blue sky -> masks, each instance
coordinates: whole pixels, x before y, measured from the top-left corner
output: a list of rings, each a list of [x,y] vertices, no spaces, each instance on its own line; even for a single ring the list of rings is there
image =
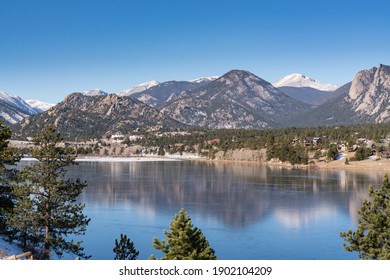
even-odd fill
[[[0,90],[18,95],[25,99],[36,99],[48,102],[60,102],[68,93],[98,88],[111,92],[119,92],[145,81],[189,80],[204,76],[221,75],[232,69],[248,70],[271,83],[285,75],[297,72],[310,76],[323,82],[341,85],[352,80],[357,71],[382,64],[390,65],[390,1],[384,0],[361,1],[307,0],[286,1],[278,0],[267,1],[257,0],[196,0],[166,1],[148,0],[137,1],[125,0],[23,0],[0,0]]]

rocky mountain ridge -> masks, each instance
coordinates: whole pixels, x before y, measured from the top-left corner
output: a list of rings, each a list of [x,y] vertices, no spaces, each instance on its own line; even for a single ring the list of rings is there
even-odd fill
[[[268,128],[278,126],[282,118],[286,117],[293,112],[306,109],[307,105],[291,98],[274,87],[268,82],[247,71],[237,70],[232,70],[216,80],[203,87],[187,93],[181,98],[173,101],[162,107],[162,112],[181,122],[191,125],[195,125],[210,128]]]
[[[87,96],[80,93],[74,93],[67,96],[64,101],[58,104],[47,111],[35,116],[30,116],[12,127],[14,133],[14,137],[18,139],[25,139],[26,137],[33,136],[47,124],[52,124],[65,139],[88,139],[101,138],[107,135],[118,133],[131,133],[137,130],[172,130],[186,127],[186,126],[164,115],[157,110],[135,99],[128,97],[122,97],[114,94],[95,96]]]

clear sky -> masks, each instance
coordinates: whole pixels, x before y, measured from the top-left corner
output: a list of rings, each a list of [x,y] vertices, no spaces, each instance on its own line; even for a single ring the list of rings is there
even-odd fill
[[[353,1],[343,0],[267,0],[171,0],[89,0],[0,0],[0,90],[20,96],[25,99],[36,99],[48,102],[58,102],[71,92],[99,88],[111,93],[118,92],[147,81],[189,80],[204,76],[221,75],[232,69],[247,70],[270,82],[292,73],[301,73],[327,83],[342,85],[352,80],[357,71],[382,64],[390,65],[390,0]]]

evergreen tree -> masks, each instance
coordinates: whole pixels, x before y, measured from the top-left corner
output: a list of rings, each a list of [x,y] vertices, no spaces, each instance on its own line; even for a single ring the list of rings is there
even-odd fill
[[[85,205],[76,203],[76,199],[86,185],[86,183],[79,180],[65,179],[65,167],[75,164],[75,158],[71,155],[72,151],[60,144],[61,140],[60,136],[51,126],[46,126],[44,130],[39,133],[34,140],[35,147],[31,155],[39,161],[25,167],[19,174],[19,184],[15,184],[12,189],[15,199],[15,205],[13,213],[9,217],[8,223],[17,233],[13,238],[26,247],[30,246],[36,258],[50,259],[52,251],[61,257],[64,251],[85,258],[89,258],[83,252],[82,241],[76,242],[65,237],[72,235],[83,235],[90,220],[82,212]]]
[[[335,160],[337,156],[338,152],[338,150],[337,146],[332,144],[328,150],[327,155],[327,159],[330,160]]]
[[[368,158],[372,153],[371,149],[366,147],[360,147],[356,150],[355,154],[354,159],[358,161],[364,160]]]
[[[203,234],[201,230],[194,226],[190,218],[184,209],[180,209],[179,215],[176,214],[170,224],[170,232],[164,231],[167,240],[160,241],[155,237],[153,241],[153,247],[158,250],[161,250],[165,255],[161,260],[216,260],[215,251],[211,248],[209,243]],[[155,259],[153,255],[151,255],[150,259]]]
[[[15,169],[9,168],[9,166],[14,164],[19,160],[19,156],[18,156],[13,148],[8,145],[9,144],[8,140],[12,134],[9,128],[3,125],[3,121],[0,119],[0,234],[9,234],[6,228],[6,217],[13,208],[13,198],[10,185],[15,178],[17,173]]]
[[[381,187],[375,191],[373,187],[370,187],[369,192],[370,200],[364,200],[359,211],[358,212],[360,216],[357,229],[354,233],[351,230],[339,234],[345,240],[344,247],[348,252],[357,251],[360,259],[377,259],[390,260],[390,182],[386,173]]]
[[[136,260],[140,252],[135,249],[134,244],[126,235],[121,234],[120,237],[120,241],[118,242],[117,238],[115,241],[115,246],[113,250],[115,254],[114,260]]]
[[[164,156],[165,155],[165,151],[163,146],[160,146],[158,150],[158,155],[160,156]]]

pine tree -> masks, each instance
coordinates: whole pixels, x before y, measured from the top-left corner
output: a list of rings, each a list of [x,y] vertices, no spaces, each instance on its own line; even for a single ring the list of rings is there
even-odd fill
[[[358,212],[360,216],[357,229],[354,233],[350,230],[339,234],[345,240],[344,247],[348,252],[357,251],[360,259],[375,259],[390,260],[390,183],[387,174],[384,177],[382,185],[377,191],[371,186],[369,189],[369,194],[370,200],[364,200],[359,211]]]
[[[153,247],[158,250],[161,250],[165,255],[161,260],[214,260],[217,258],[214,251],[200,229],[194,226],[190,218],[184,209],[180,209],[179,215],[176,214],[170,224],[170,232],[164,231],[167,241],[160,241],[155,237],[153,241]],[[155,259],[153,255],[151,255],[150,259]]]
[[[165,151],[163,146],[160,146],[158,150],[158,155],[160,156],[164,156],[165,155]]]
[[[121,234],[120,237],[120,241],[118,242],[117,238],[115,241],[115,246],[113,250],[115,254],[114,260],[136,260],[140,252],[136,250],[133,242],[125,235]]]
[[[6,227],[6,217],[13,208],[13,198],[10,185],[16,177],[17,171],[9,167],[10,165],[14,165],[20,158],[12,147],[10,147],[8,141],[12,134],[9,128],[3,125],[3,121],[0,119],[0,234],[9,234],[9,233]]]
[[[25,167],[19,174],[19,184],[15,184],[12,189],[15,199],[15,205],[13,213],[9,217],[8,224],[18,233],[13,237],[25,247],[32,246],[36,258],[50,259],[52,251],[60,257],[66,252],[85,258],[89,258],[83,252],[82,241],[76,242],[66,237],[70,235],[83,235],[90,220],[83,214],[84,204],[76,203],[76,199],[86,185],[78,179],[65,179],[66,172],[65,167],[76,164],[69,148],[62,147],[60,135],[51,126],[46,126],[44,130],[40,132],[34,140],[35,147],[31,155],[39,161]]]

